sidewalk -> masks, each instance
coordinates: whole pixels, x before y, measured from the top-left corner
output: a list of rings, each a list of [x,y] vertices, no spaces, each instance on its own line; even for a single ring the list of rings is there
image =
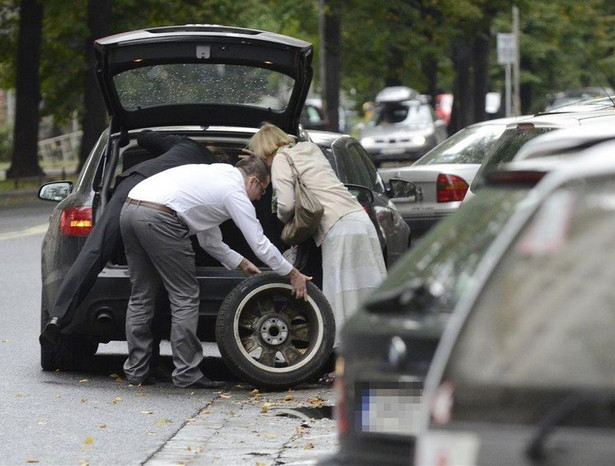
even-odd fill
[[[232,390],[223,392],[200,411],[196,418],[192,419],[169,441],[144,464],[150,466],[187,465],[199,466],[212,465],[245,465],[268,466],[281,464],[290,465],[313,465],[319,459],[332,455],[338,449],[336,423],[332,418],[333,388],[316,385],[306,385],[295,390],[261,393],[257,390],[236,386]]]

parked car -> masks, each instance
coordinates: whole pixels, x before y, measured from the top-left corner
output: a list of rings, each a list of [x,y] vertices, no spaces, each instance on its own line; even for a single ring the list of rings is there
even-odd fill
[[[312,137],[300,128],[299,117],[310,84],[313,45],[300,40],[267,32],[223,26],[191,25],[147,29],[115,35],[95,41],[98,80],[110,115],[110,124],[91,152],[75,186],[64,181],[43,185],[38,196],[58,202],[42,245],[42,288],[41,321],[43,328],[49,319],[48,311],[62,281],[113,192],[116,176],[137,163],[155,156],[136,144],[136,135],[148,129],[191,137],[227,162],[234,164],[261,123],[266,120],[305,141]],[[319,373],[329,356],[325,350],[332,344],[332,317],[328,304],[316,286],[311,286],[309,301],[294,300],[284,279],[271,272],[245,280],[240,270],[227,270],[195,244],[198,280],[201,285],[199,335],[205,341],[221,339],[234,346],[235,356],[226,360],[227,365],[245,380],[263,387],[281,388],[308,380]],[[124,321],[130,286],[123,247],[118,249],[77,311],[77,316],[66,330],[67,344],[59,348],[40,347],[43,370],[57,369],[57,351],[62,351],[62,360],[69,368],[74,361],[93,355],[101,341],[125,340]],[[388,265],[394,261],[409,244],[409,230],[387,197],[401,194],[385,189],[372,163],[359,153],[357,140],[340,134],[314,135],[314,140],[322,146],[337,172],[377,224]],[[271,208],[271,187],[254,206],[267,237],[282,251],[288,249],[280,240],[281,225]],[[226,243],[267,272],[230,220],[220,226]],[[292,338],[270,340],[262,330],[263,310],[276,311],[275,318],[283,320]],[[297,268],[318,271],[319,251],[306,245],[295,251]],[[168,301],[161,296],[154,332],[160,338],[168,338],[170,322]],[[222,334],[214,335],[216,319],[230,322]],[[400,183],[392,189],[405,189]]]
[[[537,136],[559,129],[572,129],[580,127],[588,127],[594,125],[615,124],[615,104],[612,103],[604,108],[601,104],[597,106],[589,105],[586,111],[555,111],[551,113],[542,113],[516,123],[511,123],[495,144],[489,156],[484,159],[471,184],[466,195],[466,200],[470,199],[483,184],[487,173],[495,169],[502,164],[512,161],[522,146]]]
[[[611,464],[615,453],[615,413],[614,406],[615,372],[615,320],[613,314],[614,229],[615,161],[615,141],[595,145],[571,163],[547,176],[518,210],[478,267],[443,336],[425,384],[424,411],[420,420],[425,429],[419,437],[414,465],[448,464],[583,465]]]
[[[340,105],[338,109],[338,129],[332,128],[328,121],[323,108],[322,99],[319,97],[308,97],[305,102],[304,107],[301,114],[300,121],[305,129],[326,130],[338,131],[344,133],[346,132],[347,121],[346,114],[346,110]]]
[[[471,125],[459,131],[425,154],[412,165],[382,168],[378,169],[385,182],[394,179],[410,181],[416,186],[418,194],[415,199],[399,198],[393,200],[405,221],[410,225],[414,242],[421,237],[439,221],[457,209],[465,196],[467,190],[482,162],[508,124],[518,121],[522,117],[489,120]]]
[[[486,186],[471,200],[434,227],[390,270],[387,278],[343,328],[336,386],[339,450],[334,457],[324,459],[320,464],[387,465],[406,465],[411,462],[423,404],[423,384],[441,337],[455,309],[466,298],[468,290],[475,281],[479,266],[489,261],[491,249],[508,227],[544,176],[555,169],[570,163],[592,144],[588,140],[575,151],[566,151],[570,160],[560,162],[558,167],[548,163],[553,157],[529,159],[510,167],[504,166],[488,175]],[[603,144],[603,139],[596,139],[595,144]],[[615,140],[615,129],[610,132]]]
[[[376,97],[376,107],[372,117],[366,124],[359,136],[360,141],[372,158],[375,165],[379,167],[382,162],[395,161],[414,161],[431,149],[446,139],[448,135],[445,121],[439,118],[427,100],[416,91],[407,87],[397,86],[383,89]]]

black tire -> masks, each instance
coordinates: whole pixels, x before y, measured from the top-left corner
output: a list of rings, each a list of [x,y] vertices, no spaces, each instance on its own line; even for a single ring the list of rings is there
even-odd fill
[[[288,280],[274,273],[266,272],[249,278],[233,289],[222,304],[216,320],[216,340],[222,356],[229,368],[239,379],[244,380],[260,388],[279,390],[313,380],[320,375],[332,352],[335,335],[335,323],[331,307],[322,292],[312,283],[308,283],[308,301],[293,298]]]

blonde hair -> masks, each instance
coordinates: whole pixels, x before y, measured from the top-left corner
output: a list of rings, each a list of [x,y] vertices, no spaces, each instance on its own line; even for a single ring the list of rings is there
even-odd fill
[[[264,157],[267,160],[274,156],[278,148],[295,142],[295,138],[281,130],[279,127],[269,123],[264,123],[248,142],[248,149],[258,156]]]

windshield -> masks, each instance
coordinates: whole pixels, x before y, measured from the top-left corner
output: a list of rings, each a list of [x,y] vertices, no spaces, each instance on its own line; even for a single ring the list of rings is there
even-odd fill
[[[615,390],[615,306],[615,234],[615,180],[603,178],[579,181],[569,184],[550,195],[510,247],[485,285],[458,339],[443,378],[455,386],[455,404],[471,403],[480,403],[484,413],[505,410],[511,418],[521,414],[508,409],[504,398],[514,399],[513,393],[532,391],[568,392],[575,390]],[[471,394],[482,393],[480,400]]]
[[[382,104],[377,107],[372,118],[368,123],[368,126],[373,126],[402,125],[414,128],[424,128],[429,127],[432,123],[431,113],[428,107],[417,102],[397,102]]]
[[[413,164],[416,165],[426,165],[458,163],[467,164],[480,164],[483,160],[489,150],[506,128],[505,124],[497,125],[472,126],[461,130],[430,151]]]
[[[128,70],[114,77],[114,81],[122,107],[128,111],[164,105],[193,104],[201,104],[206,103],[215,104],[246,105],[267,108],[278,111],[286,110],[294,85],[294,80],[288,76],[271,70],[244,66],[200,63],[198,64],[170,64],[151,66]]]
[[[370,299],[370,309],[379,310],[377,302],[387,300],[391,297],[403,293],[409,282],[416,278],[422,278],[428,288],[435,288],[441,295],[439,312],[450,312],[460,294],[468,284],[477,265],[496,236],[528,191],[522,190],[497,190],[487,189],[484,196],[477,196],[461,206],[459,210],[436,225],[412,250],[396,263],[388,273],[388,277]]]
[[[475,191],[480,188],[485,184],[485,175],[490,171],[496,169],[503,164],[512,161],[519,150],[525,143],[534,138],[558,128],[548,127],[550,128],[537,128],[531,125],[526,129],[521,124],[520,129],[516,128],[506,130],[492,147],[482,163],[471,185],[471,190]]]

